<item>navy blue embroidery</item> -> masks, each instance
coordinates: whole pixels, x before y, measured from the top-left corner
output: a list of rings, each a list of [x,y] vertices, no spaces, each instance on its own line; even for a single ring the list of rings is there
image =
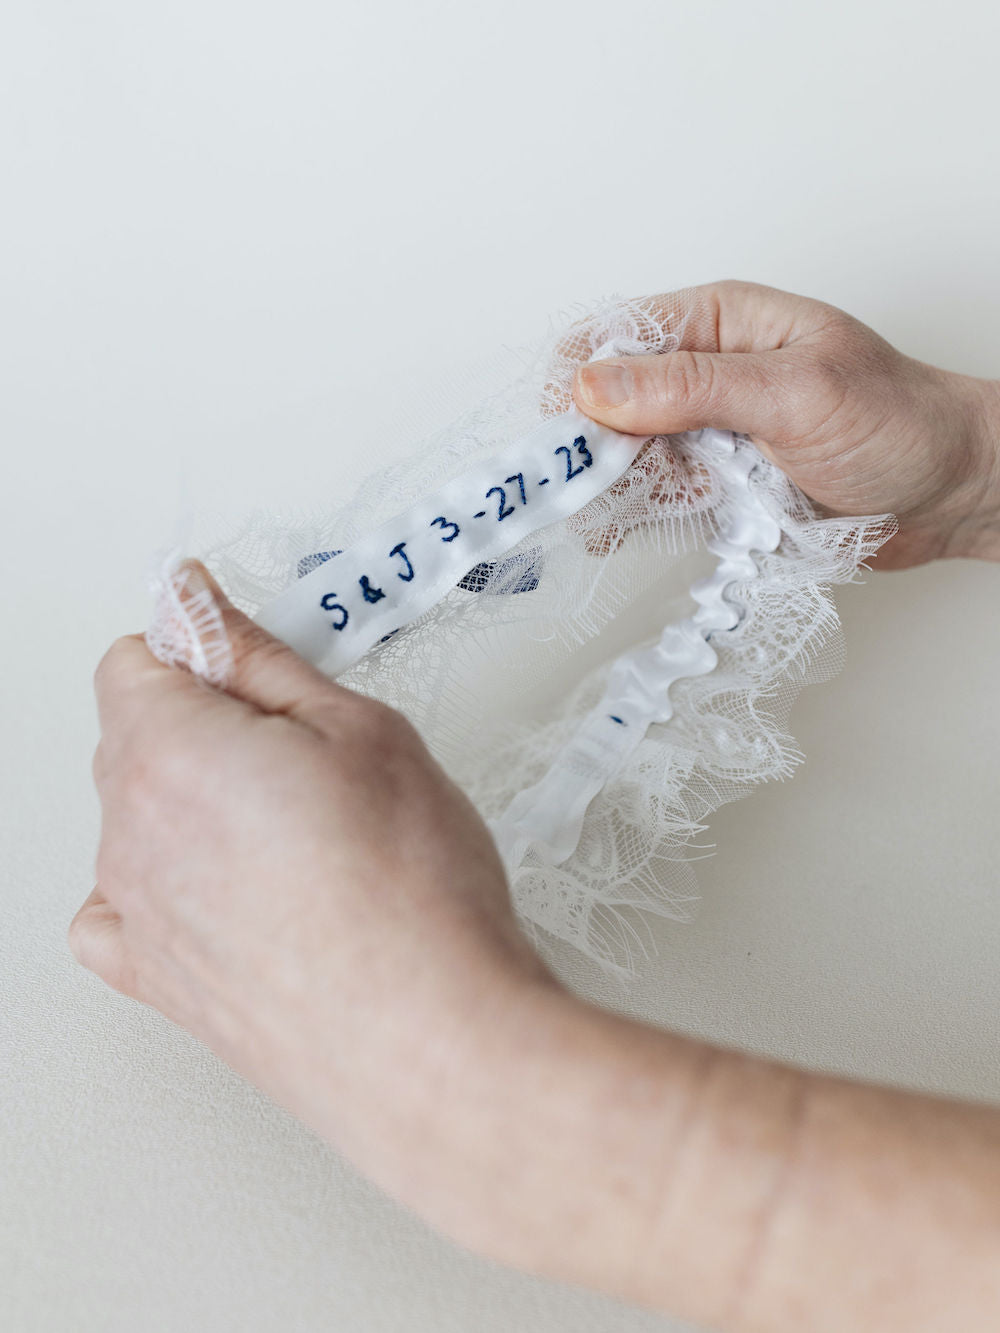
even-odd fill
[[[574,445],[583,460],[583,467],[590,467],[594,461],[586,442],[586,438],[581,435],[574,440]]]
[[[452,542],[459,534],[460,530],[458,525],[446,519],[442,515],[431,520],[431,527],[440,526],[443,533],[445,528],[452,528],[450,535],[442,535],[441,541],[446,542]]]
[[[517,480],[520,492],[522,506],[526,503],[525,489],[524,484],[523,474],[517,473],[505,479],[505,484],[509,484]]]
[[[339,618],[331,621],[332,628],[336,630],[343,630],[348,623],[349,617],[346,608],[335,600],[338,594],[334,592],[329,592],[322,597],[320,604],[325,611],[338,613]]]
[[[504,488],[498,485],[490,488],[486,493],[486,499],[494,494],[498,494],[500,498],[499,501],[497,518],[500,522],[507,517],[514,513],[514,507],[506,505],[506,494]]]
[[[389,553],[390,557],[398,555],[403,561],[406,567],[406,573],[398,572],[398,577],[403,581],[412,581],[414,574],[414,569],[404,549],[406,544],[404,541],[395,545]]]
[[[535,590],[539,585],[541,574],[541,549],[536,547],[531,551],[497,561],[484,561],[471,568],[456,585],[466,591],[479,592],[489,587],[492,594],[512,595]],[[503,485],[493,485],[486,493],[486,498],[498,497],[496,520],[501,522],[516,512],[516,500],[508,501],[508,488],[516,486],[522,507],[527,504],[527,488],[523,471],[507,476]],[[566,455],[566,482],[581,474],[595,462],[584,435],[579,435],[568,445],[560,445],[554,451],[554,456]],[[338,593],[331,592],[324,595],[320,604],[324,611],[332,613],[331,627],[339,631],[346,626],[350,615],[364,610],[359,602],[351,613],[344,604],[336,600]],[[335,549],[310,553],[298,560],[296,570],[300,579],[343,552]],[[400,541],[389,551],[389,558],[398,557],[402,567],[396,567],[397,578],[406,583],[416,578],[416,570],[406,550],[407,541]],[[361,602],[371,605],[380,601],[387,595],[383,588],[373,583],[369,575],[362,575],[358,580]],[[440,515],[430,521],[430,527],[440,529],[440,540],[449,544],[461,536],[461,526],[453,520]],[[544,475],[534,483],[541,487],[557,480]],[[476,519],[488,516],[484,508],[473,515]],[[383,643],[399,631],[393,630],[378,641]],[[627,725],[623,719],[609,715],[618,724]]]
[[[574,441],[574,446],[583,461],[577,466],[573,466],[572,452],[569,446],[561,445],[554,451],[556,455],[564,452],[566,456],[566,481],[568,482],[592,465],[594,460],[587,446],[585,436],[578,436]]]
[[[360,585],[364,599],[368,603],[375,603],[385,597],[385,593],[382,589],[372,586],[367,575],[363,575],[359,580]]]

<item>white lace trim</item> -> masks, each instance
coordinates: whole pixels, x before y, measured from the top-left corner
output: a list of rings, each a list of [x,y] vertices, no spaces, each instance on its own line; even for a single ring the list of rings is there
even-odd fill
[[[683,915],[695,889],[690,858],[708,813],[760,782],[788,775],[801,757],[785,728],[792,700],[804,684],[830,676],[839,666],[839,627],[828,585],[850,581],[895,527],[889,516],[822,520],[791,482],[749,443],[714,431],[642,441],[633,461],[579,509],[490,552],[444,566],[434,594],[409,624],[395,623],[338,678],[400,709],[419,727],[433,751],[490,821],[508,860],[515,903],[526,928],[565,939],[610,968],[627,968],[642,943],[642,912]],[[681,346],[703,315],[683,292],[666,308],[647,302],[611,302],[550,336],[515,384],[414,449],[408,461],[375,475],[347,505],[303,517],[258,513],[228,538],[212,532],[194,545],[234,602],[254,616],[326,560],[341,579],[348,574],[347,554],[423,498],[486,476],[483,465],[573,407],[571,381],[579,362],[605,352],[669,352]],[[720,560],[714,576],[692,590],[699,608],[686,618],[666,609],[659,644],[635,647],[590,673],[539,721],[497,719],[494,682],[500,679],[510,698],[577,674],[576,653],[659,580],[672,561],[707,544]],[[184,662],[220,684],[227,670],[225,633],[210,604],[180,607],[169,577],[162,578],[149,643],[164,661]]]

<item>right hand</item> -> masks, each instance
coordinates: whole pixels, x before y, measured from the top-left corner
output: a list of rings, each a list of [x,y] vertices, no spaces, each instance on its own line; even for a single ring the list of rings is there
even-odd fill
[[[723,281],[678,295],[651,298],[652,307],[674,308],[688,297],[694,306],[680,349],[668,355],[629,356],[589,363],[578,370],[574,390],[577,405],[589,416],[627,434],[666,434],[712,426],[744,433],[826,512],[839,515],[896,514],[900,530],[878,553],[879,568],[901,568],[949,555],[1000,559],[1000,383],[949,373],[904,356],[861,322],[827,304],[754,284]]]

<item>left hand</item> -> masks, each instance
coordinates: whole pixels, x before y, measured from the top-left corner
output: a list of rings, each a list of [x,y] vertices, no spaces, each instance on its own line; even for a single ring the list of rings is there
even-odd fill
[[[511,1025],[520,995],[556,986],[516,925],[504,873],[489,833],[469,801],[434,762],[412,726],[394,710],[333,683],[238,612],[196,565],[218,600],[234,652],[235,668],[226,693],[154,659],[140,636],[119,639],[99,665],[96,683],[102,734],[94,766],[104,816],[95,889],[72,922],[70,943],[79,960],[115,988],[154,1007],[204,1041],[231,1065],[351,1155],[362,1169],[398,1194],[412,1125],[443,1080],[465,1078],[472,1048],[478,1061]]]
[[[97,673],[103,737],[95,765],[104,814],[97,889],[75,918],[70,940],[81,961],[119,989],[162,1010],[334,1144],[378,1184],[462,1243],[497,1260],[602,1290],[731,1333],[800,1333],[804,1310],[821,1312],[823,1329],[992,1332],[1000,1323],[1000,1112],[794,1070],[652,1028],[579,1002],[553,980],[517,929],[502,869],[486,828],[401,716],[335,685],[235,611],[222,605],[236,664],[227,694],[156,662],[139,637],[118,641]]]

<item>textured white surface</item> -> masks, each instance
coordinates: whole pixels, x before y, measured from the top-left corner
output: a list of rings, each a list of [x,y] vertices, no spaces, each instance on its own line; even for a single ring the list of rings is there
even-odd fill
[[[290,464],[336,492],[381,457],[405,452],[409,403],[453,376],[439,348],[471,361],[503,341],[532,341],[547,314],[577,299],[740,275],[823,296],[855,312],[914,355],[986,375],[1000,368],[994,58],[1000,23],[995,7],[961,0],[947,11],[911,4],[645,6],[396,4],[95,3],[84,8],[8,0],[0,17],[0,133],[5,199],[0,222],[3,632],[0,991],[0,1325],[14,1333],[253,1333],[652,1330],[677,1326],[576,1292],[512,1275],[463,1255],[378,1196],[324,1148],[159,1017],[107,993],[67,957],[64,925],[90,887],[97,814],[87,768],[95,734],[88,677],[107,640],[146,619],[142,573],[152,547],[169,540],[186,491],[231,489],[235,511],[279,492]],[[703,905],[692,925],[658,925],[661,953],[627,1003],[661,1021],[809,1064],[1000,1100],[1000,933],[996,567],[955,564],[876,578],[841,595],[849,662],[843,677],[802,696],[792,720],[808,760],[791,783],[767,788],[712,820],[719,855],[702,864]],[[434,425],[437,409],[426,401],[413,417]]]

